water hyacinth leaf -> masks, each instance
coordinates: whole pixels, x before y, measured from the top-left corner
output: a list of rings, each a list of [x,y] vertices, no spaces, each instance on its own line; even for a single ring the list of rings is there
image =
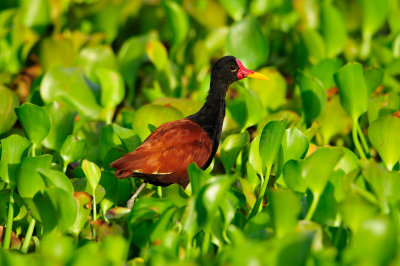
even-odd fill
[[[368,104],[368,108],[367,112],[368,116],[368,121],[370,124],[375,120],[385,115],[391,114],[397,111],[400,105],[400,96],[396,95],[398,94],[394,92],[390,92],[382,95],[379,95],[375,97],[371,97]]]
[[[117,106],[124,99],[125,95],[125,91],[124,82],[120,74],[116,71],[105,68],[98,68],[96,71],[97,79],[99,80],[101,88],[101,105],[107,108],[112,108]]]
[[[245,96],[245,100],[247,109],[247,118],[245,128],[247,128],[257,124],[262,118],[264,114],[263,106],[261,101],[257,94],[251,90],[246,89],[244,92]]]
[[[3,181],[10,184],[10,185],[15,186],[16,184],[16,178],[18,167],[18,165],[21,161],[22,156],[28,152],[28,150],[32,143],[25,138],[18,135],[12,135],[8,137],[1,139],[1,151],[0,172],[0,176]]]
[[[284,163],[292,159],[303,159],[305,156],[308,150],[309,144],[309,142],[307,138],[298,128],[294,127],[291,128],[287,129],[286,129],[282,142],[282,148],[284,156]]]
[[[122,127],[116,124],[113,124],[113,129],[116,134],[119,138],[124,147],[126,152],[128,152],[132,151],[141,144],[141,141],[139,136],[138,136],[134,130],[127,128]]]
[[[118,62],[117,58],[110,46],[98,46],[94,47],[88,47],[81,50],[78,57],[78,65],[81,66],[84,72],[91,82],[98,83],[98,77],[97,70],[100,68],[105,68],[116,71],[118,70]]]
[[[80,137],[73,135],[69,135],[65,140],[60,150],[60,154],[64,161],[64,166],[65,168],[68,163],[77,161],[81,159],[86,155],[88,146],[86,140],[80,138]]]
[[[224,175],[226,176],[220,176],[210,179],[207,185],[203,187],[199,194],[199,197],[197,198],[196,207],[200,215],[198,218],[200,224],[210,223],[215,214],[218,207],[221,203],[231,185],[235,181],[235,177]],[[201,215],[204,212],[205,216]],[[201,211],[205,209],[205,212]]]
[[[324,110],[326,105],[327,99],[325,91],[322,86],[319,80],[318,80],[303,72],[298,71],[296,77],[296,82],[300,87],[302,103],[306,118],[307,122],[310,123],[314,121]]]
[[[26,157],[22,159],[17,178],[17,185],[18,191],[20,196],[24,198],[33,198],[36,193],[44,190],[46,186],[45,183],[40,175],[36,170],[40,168],[46,169],[50,168],[53,156],[46,154],[41,156],[33,157]]]
[[[279,248],[278,253],[276,256],[276,261],[272,264],[277,265],[305,265],[308,257],[311,250],[313,238],[314,238],[315,232],[305,231],[306,232],[301,232],[289,235],[281,240],[279,244]],[[303,252],[296,252],[300,250]]]
[[[249,1],[245,0],[235,0],[231,1],[227,0],[219,0],[219,1],[228,13],[235,21],[238,21],[242,18],[246,11],[247,2]]]
[[[173,1],[167,1],[162,5],[165,9],[172,33],[172,53],[174,53],[181,44],[185,41],[187,36],[189,32],[189,20],[183,8],[177,3]]]
[[[51,125],[49,133],[46,138],[42,142],[45,147],[55,150],[59,151],[64,142],[68,135],[72,134],[74,125],[74,121],[77,114],[71,107],[64,103],[55,101],[52,103],[44,107],[49,115],[51,120]]]
[[[68,192],[63,189],[56,187],[50,187],[45,189],[45,194],[47,194],[52,202],[54,207],[55,207],[56,213],[57,225],[61,230],[65,230],[69,228],[73,224],[76,219],[77,215],[77,205],[74,198],[72,194]]]
[[[344,48],[347,36],[346,27],[345,22],[340,12],[336,7],[331,4],[326,2],[322,5],[321,14],[321,28],[323,36],[325,40],[326,48],[326,55],[329,57],[334,57],[338,54],[342,52]]]
[[[286,99],[287,83],[285,79],[279,71],[275,69],[271,68],[261,68],[258,72],[266,75],[269,79],[267,83],[263,80],[253,79],[250,78],[248,81],[249,87],[251,91],[256,93],[261,101],[264,108],[268,110],[275,110],[285,103]]]
[[[295,194],[291,191],[286,189],[278,189],[276,190],[270,190],[268,194],[271,201],[274,223],[275,228],[277,237],[281,237],[293,231],[296,225],[297,221],[297,217],[301,210],[300,197]],[[290,208],[287,207],[290,206]]]
[[[132,125],[133,129],[135,130],[142,140],[143,140],[151,133],[147,126],[149,123],[157,127],[166,122],[177,120],[184,117],[176,108],[171,107],[148,104],[141,107],[135,113]]]
[[[339,161],[343,155],[343,151],[329,147],[319,147],[315,152],[305,159],[304,163],[302,166],[302,175],[305,179],[307,186],[312,192],[316,194],[321,195],[327,183],[332,172],[335,168]]]
[[[337,59],[328,58],[322,60],[315,65],[313,65],[310,71],[311,75],[315,77],[321,81],[323,85],[324,89],[328,89],[332,88],[335,84],[333,77],[333,74],[337,72],[343,64],[341,60]]]
[[[198,111],[202,106],[202,104],[198,101],[193,100],[184,98],[184,99],[180,98],[164,97],[163,98],[159,98],[152,102],[152,104],[158,105],[169,106],[169,105],[175,108],[179,111],[185,116],[188,116]]]
[[[245,99],[242,97],[238,97],[230,101],[230,102],[227,107],[228,113],[238,125],[240,128],[244,128],[248,117],[248,112]]]
[[[371,142],[371,143],[378,152],[382,159],[385,163],[388,170],[392,170],[396,163],[400,161],[400,144],[399,131],[400,133],[400,110],[390,115],[387,115],[377,119],[371,123],[368,132],[368,136]]]
[[[47,71],[42,80],[40,88],[40,94],[45,103],[50,103],[57,100],[65,102],[75,109],[82,115],[88,116],[93,118],[98,116],[101,109],[97,102],[93,93],[85,80],[82,70],[78,68],[69,68],[55,67],[48,71]]]
[[[381,265],[390,264],[396,252],[396,242],[397,244],[396,235],[392,233],[395,231],[393,223],[389,217],[384,216],[382,217],[378,217],[366,220],[361,224],[360,228],[356,234],[354,234],[353,242],[350,248],[346,252],[345,257],[348,263],[358,263],[362,264],[367,263],[371,263],[377,265]]]
[[[150,60],[155,66],[158,71],[162,70],[167,66],[168,62],[168,54],[166,49],[162,43],[160,41],[156,40],[150,40],[146,47],[146,51],[147,55]]]
[[[87,176],[88,183],[90,187],[93,192],[95,191],[99,183],[101,175],[101,172],[99,168],[96,164],[85,159],[84,159],[82,163],[82,169],[85,174],[86,178]]]
[[[51,21],[51,10],[49,2],[45,0],[31,1],[25,0],[21,2],[22,12],[21,17],[22,21],[25,26],[33,29],[40,34],[44,34]]]
[[[12,128],[17,119],[17,117],[14,111],[14,109],[18,107],[18,105],[19,105],[17,96],[12,91],[7,88],[3,86],[0,86],[0,118],[1,116],[0,123],[0,135],[7,132],[8,131]]]
[[[75,59],[74,44],[72,40],[62,37],[55,36],[57,37],[46,38],[40,42],[39,55],[40,63],[44,70],[46,71],[56,66],[68,67],[72,67]]]
[[[252,141],[250,146],[249,155],[249,163],[260,176],[263,176],[264,170],[264,165],[260,155],[259,148],[260,139],[260,135],[257,135]]]
[[[284,121],[271,121],[264,127],[260,136],[259,150],[263,163],[268,167],[272,166],[280,148],[285,131],[286,127],[286,120]]]
[[[325,58],[326,53],[326,49],[323,38],[322,37],[315,29],[308,28],[302,32],[302,38],[307,50],[308,54],[308,60],[313,64],[315,64]]]
[[[323,113],[318,117],[317,121],[319,124],[319,131],[322,136],[322,140],[324,144],[328,144],[333,137],[340,134],[345,136],[351,130],[352,122],[352,118],[348,114],[342,107],[340,103],[339,95],[333,95],[328,99],[327,104]]]
[[[366,84],[367,84],[368,94],[369,95],[377,89],[379,85],[381,85],[383,81],[384,73],[382,69],[380,68],[369,68],[364,72]]]
[[[57,187],[64,190],[69,194],[72,196],[74,192],[73,186],[68,177],[63,173],[59,171],[55,170],[47,169],[42,169],[40,168],[36,170],[41,174],[41,175],[47,187],[51,187],[52,186]]]
[[[150,241],[153,242],[159,240],[162,236],[162,235],[166,233],[171,225],[171,219],[174,214],[176,210],[173,206],[162,213],[160,217],[152,229],[152,231],[150,237]]]
[[[235,163],[238,156],[243,147],[249,142],[250,138],[250,137],[247,131],[244,132],[240,134],[233,134],[228,136],[224,141],[221,147],[221,159],[227,173],[229,173],[231,169]]]
[[[188,169],[187,170],[189,175],[191,188],[192,190],[192,195],[194,195],[198,194],[203,185],[205,181],[204,178],[206,174],[206,173],[199,168],[195,163],[191,163],[188,167]]]
[[[25,103],[19,107],[15,109],[15,111],[23,129],[28,139],[32,141],[35,145],[39,145],[42,141],[48,134],[50,130],[51,125],[51,121],[49,116],[46,111],[42,107],[29,103]]]
[[[385,22],[387,17],[388,11],[388,1],[379,1],[379,2],[371,0],[361,0],[360,3],[361,4],[363,17],[361,31],[362,29],[363,43],[361,49],[361,57],[365,58],[369,55],[371,48],[371,41],[372,37],[379,29]]]
[[[362,114],[367,110],[368,98],[368,93],[366,84],[363,72],[362,65],[356,62],[347,64],[334,74],[334,79],[337,86],[339,90],[340,100],[341,104],[348,114],[355,120]]]
[[[91,206],[91,202],[92,198],[89,194],[85,192],[80,191],[78,192],[74,192],[74,196],[75,202],[77,206],[77,215],[75,220],[73,224],[69,227],[69,231],[73,233],[73,234],[77,236],[80,232],[86,223],[89,219],[89,215]]]
[[[339,170],[337,169],[343,170],[345,174],[349,174],[354,171],[356,170],[360,170],[360,166],[359,161],[356,155],[350,150],[346,148],[340,146],[339,151],[340,149],[343,153],[343,155],[337,164],[335,168],[335,170]]]
[[[154,31],[146,35],[137,36],[130,38],[124,42],[118,54],[118,59],[121,71],[122,77],[129,87],[131,91],[134,86],[139,68],[142,63],[148,60],[146,52],[147,43],[151,40],[157,39]],[[131,92],[128,98],[128,102],[132,101],[133,93]]]
[[[294,191],[302,193],[306,193],[307,185],[303,176],[302,175],[302,167],[304,162],[299,160],[289,160],[284,164],[283,171],[283,178],[287,186]]]
[[[269,46],[264,36],[256,19],[250,17],[242,20],[232,25],[229,31],[228,35],[226,39],[226,52],[235,56],[240,59],[245,66],[250,69],[256,69],[263,65],[267,61],[269,54]],[[247,49],[243,49],[244,46]]]

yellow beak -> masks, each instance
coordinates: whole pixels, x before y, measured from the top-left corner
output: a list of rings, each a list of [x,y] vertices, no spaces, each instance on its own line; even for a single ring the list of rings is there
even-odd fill
[[[263,74],[262,74],[258,72],[255,72],[248,74],[246,77],[258,79],[263,80],[269,80],[269,78]]]

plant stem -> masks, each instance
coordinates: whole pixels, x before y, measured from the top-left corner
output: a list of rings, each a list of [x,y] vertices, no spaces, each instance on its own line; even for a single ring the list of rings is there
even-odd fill
[[[356,124],[358,134],[361,140],[362,145],[368,157],[369,156],[370,156],[369,152],[369,148],[366,140],[364,135],[358,122],[358,120]]]
[[[305,220],[309,221],[311,220],[313,216],[319,201],[320,195],[319,193],[314,193],[312,202],[310,207],[305,218]]]
[[[62,162],[64,162],[63,167],[63,173],[67,173],[66,172],[69,162],[65,161]]]
[[[269,166],[269,164],[266,168],[266,174],[259,194],[256,202],[254,205],[252,210],[249,216],[249,220],[250,219],[262,210],[262,202],[265,194],[269,179],[272,166],[273,165]]]
[[[34,229],[36,224],[36,221],[33,217],[30,223],[24,240],[23,244],[21,248],[21,252],[23,253],[27,253],[29,246],[29,244],[31,240],[33,232]]]
[[[9,249],[11,241],[12,229],[13,224],[14,208],[14,186],[11,185],[10,192],[10,198],[8,214],[7,218],[6,229],[4,238],[3,247],[5,249]]]
[[[210,242],[211,233],[206,229],[204,231],[204,237],[202,245],[202,253],[203,255],[207,254]]]
[[[93,207],[93,221],[96,221],[97,219],[96,201],[95,196],[95,192],[93,189],[93,201],[92,199]],[[96,239],[96,231],[94,225],[92,228],[93,235],[93,239]]]
[[[357,134],[357,124],[358,124],[357,120],[354,120],[353,123],[352,132],[352,136],[354,144],[359,154],[362,159],[366,159],[366,156],[360,144]]]
[[[36,146],[35,144],[32,144],[32,148],[31,153],[32,157],[35,157],[36,153],[35,154]]]

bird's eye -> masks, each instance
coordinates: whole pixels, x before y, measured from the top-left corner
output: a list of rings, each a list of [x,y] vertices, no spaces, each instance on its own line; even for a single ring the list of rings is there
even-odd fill
[[[238,68],[234,65],[232,65],[229,67],[232,72],[236,71],[237,69]]]

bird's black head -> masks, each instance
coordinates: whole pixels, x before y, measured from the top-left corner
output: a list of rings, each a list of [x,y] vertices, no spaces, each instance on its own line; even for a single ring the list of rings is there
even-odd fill
[[[225,56],[218,60],[213,67],[211,76],[212,80],[217,80],[225,83],[228,85],[236,81],[244,78],[249,77],[268,80],[268,78],[262,74],[255,72],[244,67],[242,63],[236,58],[232,56]]]

